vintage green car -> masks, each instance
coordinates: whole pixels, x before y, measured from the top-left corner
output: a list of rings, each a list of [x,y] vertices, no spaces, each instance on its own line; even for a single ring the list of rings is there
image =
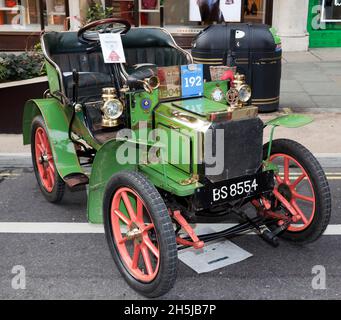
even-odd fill
[[[249,104],[251,89],[245,82],[244,76],[225,68],[220,78],[208,82],[203,79],[202,65],[193,65],[191,55],[177,46],[170,34],[159,28],[132,28],[126,20],[106,19],[86,25],[78,32],[51,32],[43,34],[41,39],[49,81],[49,88],[42,99],[28,101],[25,107],[23,127],[25,144],[31,144],[35,174],[41,191],[48,201],[56,203],[62,200],[66,186],[72,189],[88,185],[88,219],[90,223],[99,224],[104,223],[108,244],[117,267],[130,286],[147,297],[157,297],[166,293],[173,287],[177,274],[178,250],[189,246],[199,250],[208,242],[250,231],[255,232],[272,245],[277,246],[279,236],[297,243],[307,243],[317,240],[324,232],[329,222],[331,211],[331,198],[327,179],[319,163],[307,149],[296,142],[288,140],[273,140],[274,129],[279,126],[295,128],[312,123],[308,116],[289,114],[264,124],[258,116],[258,109]],[[233,228],[215,234],[197,235],[192,225],[196,223],[218,223],[227,221],[232,213],[243,221]],[[269,143],[263,145],[263,133],[266,126],[272,127]]]

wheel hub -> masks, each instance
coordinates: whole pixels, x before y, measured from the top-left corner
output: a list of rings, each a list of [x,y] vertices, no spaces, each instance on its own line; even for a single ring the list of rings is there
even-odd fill
[[[143,231],[142,233],[142,231],[139,227],[134,224],[133,224],[130,229],[126,234],[127,241],[128,240],[130,240],[141,239]]]
[[[287,184],[281,184],[278,188],[279,193],[284,196],[285,199],[289,202],[291,202],[292,198],[293,197],[292,192],[290,188]]]
[[[48,156],[45,154],[44,154],[40,157],[39,162],[40,164],[44,164],[48,163]]]

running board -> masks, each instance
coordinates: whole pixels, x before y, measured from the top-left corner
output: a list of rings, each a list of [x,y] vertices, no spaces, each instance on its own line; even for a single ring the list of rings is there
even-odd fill
[[[72,189],[81,186],[88,185],[89,183],[89,177],[84,174],[79,173],[75,174],[71,174],[63,178],[67,186]]]

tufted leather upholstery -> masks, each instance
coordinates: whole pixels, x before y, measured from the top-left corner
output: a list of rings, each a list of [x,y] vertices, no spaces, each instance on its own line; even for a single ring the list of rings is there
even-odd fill
[[[63,83],[67,96],[71,99],[73,85],[72,70],[76,69],[80,73],[79,78],[79,98],[80,102],[84,102],[88,98],[101,95],[102,88],[106,86],[112,86],[112,82],[108,65],[104,63],[103,57],[100,51],[87,54],[85,44],[79,43],[76,32],[50,32],[43,35],[43,40],[48,57],[54,61],[60,68],[63,76]],[[171,36],[166,32],[158,28],[133,28],[127,34],[122,36],[122,40],[125,51],[127,63],[126,65],[128,73],[136,71],[135,65],[149,63],[158,66],[169,66],[186,64],[191,62],[190,56],[178,49]]]
[[[181,65],[191,63],[191,58],[189,54],[186,54],[182,51],[178,49],[172,37],[165,31],[159,28],[132,28],[126,35],[122,36],[122,40],[125,52],[127,63],[127,67],[130,68],[135,65],[138,64],[150,63],[160,67],[163,66],[168,66]]]
[[[112,85],[110,74],[97,72],[79,72],[79,102],[83,102],[87,100],[88,97],[95,97],[101,95],[101,88]],[[73,77],[72,72],[64,72],[63,74],[65,90],[68,97],[72,97],[73,91]]]
[[[150,63],[159,66],[173,66],[178,65],[187,64],[187,60],[185,60],[181,54],[180,56],[176,48],[141,48],[137,49],[129,48],[125,50],[127,62],[128,62],[128,66],[132,66],[137,64],[146,63]]]
[[[88,54],[84,52],[79,53],[57,54],[52,54],[52,58],[60,67],[62,71],[66,72],[71,71],[75,69],[80,72],[92,72],[107,73],[110,71],[104,63],[102,53],[96,52]]]
[[[63,85],[67,96],[71,99],[73,92],[73,81],[72,72],[75,68],[79,73],[79,88],[78,92],[79,98],[79,102],[84,102],[89,98],[100,96],[102,88],[106,86],[112,86],[112,82],[108,66],[104,62],[103,57],[101,52],[95,52],[88,54],[86,51],[86,46],[78,42],[77,32],[51,32],[44,34],[43,39],[48,56],[58,65],[61,70],[63,78]]]

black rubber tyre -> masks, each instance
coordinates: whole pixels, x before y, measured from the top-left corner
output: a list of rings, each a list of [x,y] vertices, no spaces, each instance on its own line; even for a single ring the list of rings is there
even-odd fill
[[[150,298],[154,298],[162,296],[171,290],[176,280],[178,260],[176,238],[172,222],[167,208],[161,196],[155,187],[149,182],[145,176],[137,172],[123,171],[113,176],[107,185],[104,198],[103,211],[105,230],[107,241],[113,258],[120,272],[130,286],[139,293],[144,296]],[[155,227],[155,231],[159,248],[159,255],[160,255],[158,272],[154,279],[150,282],[142,282],[134,277],[124,263],[118,249],[113,232],[111,217],[111,211],[112,201],[117,191],[122,188],[129,188],[135,191],[144,202],[145,206],[149,213],[150,218]]]
[[[271,154],[285,154],[295,159],[305,170],[311,182],[315,193],[316,203],[316,207],[314,217],[310,225],[302,231],[298,232],[287,231],[280,235],[283,238],[297,243],[304,244],[311,243],[319,239],[323,234],[329,223],[331,215],[331,195],[328,181],[324,172],[320,164],[310,151],[300,144],[294,141],[285,139],[273,140],[273,142]],[[264,159],[266,159],[269,144],[264,145]]]
[[[40,189],[44,196],[48,201],[52,203],[56,203],[60,202],[63,198],[65,191],[65,184],[59,175],[54,163],[53,164],[55,171],[54,175],[55,181],[53,189],[51,192],[47,191],[42,182],[42,180],[38,169],[38,165],[36,159],[35,140],[36,132],[39,128],[43,128],[46,133],[47,131],[46,126],[44,121],[41,116],[37,116],[32,122],[31,131],[31,151],[34,171]]]

